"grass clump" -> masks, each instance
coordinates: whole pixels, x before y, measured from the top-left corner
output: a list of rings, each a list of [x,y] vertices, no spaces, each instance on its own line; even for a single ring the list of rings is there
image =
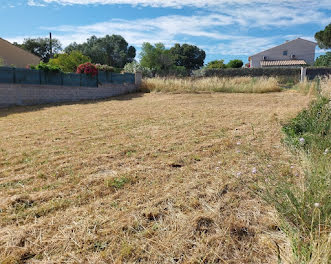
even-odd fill
[[[308,95],[317,96],[318,95],[320,83],[319,79],[317,79],[313,81],[309,81],[306,79],[302,82],[300,82],[294,85],[293,88],[301,93],[306,94],[304,95]]]
[[[115,178],[108,180],[105,181],[106,186],[108,187],[112,187],[116,189],[120,189],[124,187],[124,185],[130,182],[130,179],[128,177],[122,176],[124,177]]]
[[[330,235],[331,227],[331,161],[330,157],[331,135],[330,131],[331,123],[331,115],[330,98],[321,95],[321,93],[313,103],[283,127],[285,135],[285,142],[291,146],[296,153],[302,156],[302,165],[305,172],[303,176],[298,175],[288,175],[285,177],[272,177],[265,189],[264,196],[266,200],[274,205],[280,215],[283,222],[283,229],[290,239],[295,263],[330,263],[331,259],[331,239]],[[320,87],[322,90],[327,87],[324,80]]]
[[[257,93],[278,92],[282,90],[277,79],[272,77],[268,78],[262,77],[260,78],[244,77],[224,78],[214,77],[210,77],[206,78],[185,78],[181,79],[177,78],[152,78],[143,80],[142,89],[144,91],[154,92],[175,93],[191,93],[216,92],[239,93]]]

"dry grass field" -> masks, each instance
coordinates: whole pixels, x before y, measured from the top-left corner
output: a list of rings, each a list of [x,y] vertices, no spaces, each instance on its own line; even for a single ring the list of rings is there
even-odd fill
[[[293,117],[309,103],[309,97],[293,91],[279,93],[255,94],[144,94],[130,95],[104,101],[51,106],[19,107],[0,111],[0,263],[256,263],[277,263],[279,251],[285,261],[290,255],[289,243],[278,227],[278,222],[274,209],[254,194],[254,188],[257,178],[272,174],[283,176],[301,174],[299,160],[281,144],[281,123]]]
[[[234,77],[230,78],[214,77],[206,77],[204,78],[147,78],[143,80],[142,86],[142,90],[147,91],[170,93],[211,93],[215,92],[238,93],[260,93],[279,92],[282,90],[281,86],[282,86],[280,78],[268,77],[260,77],[256,78],[250,77]]]

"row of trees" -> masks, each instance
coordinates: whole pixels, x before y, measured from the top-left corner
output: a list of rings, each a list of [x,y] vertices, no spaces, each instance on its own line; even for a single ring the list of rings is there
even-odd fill
[[[133,46],[129,46],[125,39],[121,36],[117,35],[107,36],[99,38],[94,35],[85,42],[81,44],[73,43],[68,46],[63,50],[60,41],[56,39],[52,39],[52,54],[51,51],[51,46],[49,38],[25,39],[23,44],[13,43],[16,45],[40,57],[44,63],[54,67],[58,66],[63,72],[72,72],[76,71],[77,66],[86,62],[90,62],[95,64],[106,65],[122,69],[127,65],[126,69],[143,69],[153,75],[158,74],[175,74],[184,75],[203,66],[206,55],[204,51],[193,45],[183,44],[184,45],[176,44],[170,49],[166,49],[164,44],[160,43],[153,45],[149,43],[144,43],[142,47],[142,51],[140,55],[141,60],[139,64],[134,59],[136,56],[136,50]]]
[[[226,64],[225,65],[224,60],[216,60],[209,62],[206,66],[206,68],[211,69],[216,69],[233,68],[241,68],[243,66],[243,62],[242,60],[234,59],[236,60],[231,60]]]
[[[133,61],[136,55],[136,50],[133,46],[129,46],[125,39],[119,35],[111,35],[113,36],[105,35],[107,36],[99,38],[94,35],[85,42],[81,44],[73,43],[68,46],[64,49],[64,53],[59,53],[63,51],[60,41],[57,39],[53,39],[51,44],[49,38],[25,39],[23,43],[24,44],[12,43],[40,57],[44,63],[48,63],[52,60],[51,55],[54,54],[54,59],[53,64],[57,61],[63,61],[67,59],[72,60],[73,58],[87,60],[84,62],[91,62],[97,64],[107,64],[119,68],[123,68],[125,64]]]
[[[150,69],[152,74],[165,75],[171,74],[176,75],[186,75],[190,73],[194,70],[198,69],[203,66],[206,55],[204,50],[200,49],[196,46],[187,44],[179,45],[181,44],[176,44],[168,50],[163,43],[158,43],[154,45],[147,42],[142,44],[142,50],[140,54],[140,63],[139,67],[143,69]]]
[[[82,44],[72,43],[63,50],[59,39],[53,39],[51,44],[49,38],[25,39],[22,44],[14,43],[16,45],[40,57],[43,62],[55,67],[59,67],[63,72],[75,72],[78,65],[88,62],[103,65],[102,67],[106,69],[110,66],[121,69],[125,67],[126,70],[131,71],[139,69],[152,75],[158,74],[163,75],[173,74],[174,75],[186,75],[202,67],[211,68],[239,68],[243,66],[242,60],[232,60],[225,65],[224,60],[217,60],[209,62],[205,67],[204,62],[206,55],[205,51],[193,45],[185,44],[176,44],[168,50],[163,43],[158,43],[154,45],[147,42],[142,45],[142,50],[140,54],[140,64],[135,60],[136,54],[136,50],[133,46],[129,46],[126,40],[120,35],[108,35],[100,38],[93,36]],[[331,49],[331,22],[325,29],[316,33],[315,38],[320,48],[327,49]],[[331,52],[327,52],[316,59],[315,66],[331,66]]]

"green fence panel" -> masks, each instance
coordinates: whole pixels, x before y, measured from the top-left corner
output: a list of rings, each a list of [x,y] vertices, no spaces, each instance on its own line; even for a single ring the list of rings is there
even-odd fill
[[[62,85],[62,77],[60,72],[42,71],[41,72],[41,84],[48,85],[58,85],[58,86]]]
[[[10,67],[0,67],[0,83],[14,83],[15,79],[14,68]]]
[[[119,84],[125,83],[126,79],[126,78],[125,74],[112,73],[112,83]]]
[[[40,84],[40,73],[38,70],[34,70],[18,68],[16,69],[15,70],[15,83],[18,84]]]
[[[81,74],[81,86],[92,87],[97,87],[98,85],[98,81],[96,76],[93,77],[89,75],[83,74]]]
[[[104,84],[107,83],[107,72],[101,71],[99,71],[98,74],[98,80],[100,84]]]
[[[134,84],[135,82],[135,74],[130,73],[125,73],[124,76],[125,74],[125,79],[126,81],[124,82]]]
[[[118,73],[106,72],[100,71],[97,76],[92,77],[88,75],[82,74],[77,74],[73,73],[65,74],[60,72],[44,71],[33,70],[29,69],[6,67],[0,67],[0,83],[5,83],[30,84],[53,85],[75,86],[98,87],[98,84],[109,83],[121,84],[126,83],[135,84],[135,75],[131,73],[120,74]]]
[[[70,73],[68,74],[63,74],[62,77],[62,82],[63,86],[80,86],[81,84],[81,74]]]

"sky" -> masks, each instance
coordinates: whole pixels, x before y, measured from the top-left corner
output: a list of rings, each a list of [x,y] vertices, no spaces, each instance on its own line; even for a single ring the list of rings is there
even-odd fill
[[[226,63],[231,59],[242,59],[246,64],[249,56],[298,37],[313,41],[316,32],[324,29],[331,21],[331,0],[167,0],[0,0],[0,37],[12,42],[22,43],[24,38],[47,37],[51,31],[54,38],[59,39],[64,47],[73,42],[81,43],[94,34],[99,37],[115,34],[122,35],[130,45],[136,46],[138,60],[142,43],[147,42],[154,44],[160,42],[164,43],[169,48],[176,43],[188,43],[203,49],[207,53],[206,62],[218,59],[224,59]],[[317,48],[316,55],[318,56],[326,52]]]

